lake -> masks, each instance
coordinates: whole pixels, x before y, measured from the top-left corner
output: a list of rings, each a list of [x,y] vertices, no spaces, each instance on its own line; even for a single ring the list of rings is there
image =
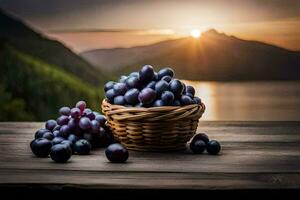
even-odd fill
[[[195,87],[196,91],[196,95],[200,97],[206,106],[206,110],[201,119],[204,120],[232,120],[265,121],[300,121],[300,81],[291,81],[247,82],[209,82],[185,81],[184,82]]]

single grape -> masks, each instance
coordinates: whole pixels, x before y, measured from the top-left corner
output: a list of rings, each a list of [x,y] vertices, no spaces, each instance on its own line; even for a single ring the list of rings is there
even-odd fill
[[[90,119],[86,117],[82,117],[79,121],[79,127],[84,130],[89,130],[91,127],[91,123]]]
[[[81,116],[81,112],[79,108],[72,108],[70,112],[71,117],[74,118],[79,118]]]
[[[199,97],[194,97],[193,100],[196,104],[201,104],[202,101],[201,100]]]
[[[59,135],[60,136],[64,138],[68,138],[69,135],[71,130],[70,129],[68,125],[63,125],[60,130]]]
[[[115,90],[115,96],[124,95],[127,91],[127,87],[125,83],[116,83],[113,87],[114,92]]]
[[[106,118],[104,115],[99,114],[98,116],[97,114],[95,120],[97,120],[102,128],[105,124],[107,119]]]
[[[51,119],[52,120],[48,120],[45,125],[45,128],[51,131],[53,131],[53,130],[57,124],[57,122],[55,120]]]
[[[59,137],[55,137],[52,141],[52,144],[53,146],[59,144],[63,141],[65,140],[65,138],[58,136]]]
[[[71,111],[71,109],[70,108],[65,106],[66,107],[61,107],[59,110],[59,114],[62,115],[64,115],[69,116]]]
[[[80,109],[81,112],[83,112],[86,107],[86,102],[84,101],[80,101],[78,102],[77,102],[75,107]]]
[[[31,149],[34,154],[38,157],[48,157],[48,156],[50,152],[50,150],[52,146],[52,144],[50,140],[43,138],[40,138],[33,140],[30,144]]]
[[[67,162],[70,158],[72,154],[72,150],[71,149],[68,145],[62,144],[59,144],[52,146],[50,153],[50,156],[52,160],[59,163],[63,163]]]
[[[170,76],[172,79],[174,76],[174,71],[170,68],[165,68],[161,69],[158,73],[158,79],[161,80],[162,78],[162,77],[166,76]]]
[[[177,79],[172,80],[169,84],[169,89],[176,97],[180,97],[182,95],[184,88],[183,84],[182,83],[182,82]]]
[[[129,104],[133,105],[137,104],[139,100],[138,99],[139,94],[139,90],[135,88],[129,90],[125,93],[124,97],[125,101]]]
[[[108,160],[114,163],[121,163],[126,162],[129,156],[129,154],[126,148],[120,144],[116,143],[109,145],[105,151],[105,154]]]
[[[111,81],[107,82],[104,86],[104,90],[105,92],[113,88],[113,87],[115,83],[116,82]]]
[[[139,94],[138,98],[141,103],[146,104],[151,104],[154,100],[156,97],[156,93],[153,89],[149,88],[144,88]]]
[[[114,89],[109,89],[105,94],[105,95],[109,102],[113,102],[114,97],[118,95],[117,94]]]
[[[188,105],[193,104],[193,102],[192,98],[186,95],[182,95],[180,100],[182,105]]]
[[[61,126],[64,125],[68,124],[69,120],[69,117],[64,115],[61,116],[56,120],[57,124]]]
[[[193,97],[195,94],[195,90],[193,86],[186,86],[186,93],[192,94]]]
[[[126,102],[124,96],[117,96],[114,98],[114,102],[112,102],[116,105],[124,105]]]
[[[164,91],[161,96],[161,100],[163,101],[165,105],[172,105],[172,104],[174,100],[174,98],[175,98],[173,93],[169,91]]]
[[[209,154],[216,155],[220,152],[221,148],[221,146],[219,142],[215,140],[211,140],[211,141],[207,143],[207,151]]]
[[[139,76],[141,81],[145,84],[149,82],[153,79],[154,75],[154,70],[152,66],[150,65],[146,65],[144,66],[143,66],[141,70],[139,72]]]
[[[100,127],[100,123],[96,120],[92,120],[91,123],[91,132],[93,133],[99,131]]]
[[[53,133],[51,132],[45,132],[43,136],[43,138],[50,140],[50,141],[55,137]]]
[[[43,136],[46,132],[51,132],[47,129],[41,128],[43,129],[38,129],[40,130],[36,131],[35,135],[35,139],[42,138]]]
[[[130,77],[126,80],[126,84],[127,88],[139,88],[141,87],[141,83],[140,82],[139,77],[133,76],[131,77]]]
[[[77,154],[81,155],[85,155],[89,154],[92,147],[91,146],[90,142],[88,142],[88,141],[84,139],[81,139],[77,141],[74,146],[74,150]]]
[[[169,85],[166,81],[162,80],[161,80],[157,82],[155,86],[155,91],[158,96],[160,96],[162,93],[163,92],[167,90],[168,90]]]
[[[204,141],[200,140],[196,140],[196,141],[190,144],[190,148],[192,152],[196,154],[200,154],[204,152],[206,147],[206,143]]]

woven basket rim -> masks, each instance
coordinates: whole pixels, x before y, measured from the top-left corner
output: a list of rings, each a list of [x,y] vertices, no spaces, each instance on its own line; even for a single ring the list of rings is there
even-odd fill
[[[146,112],[148,111],[151,112],[159,111],[157,112],[167,111],[165,112],[169,111],[181,109],[189,109],[200,106],[201,106],[204,113],[205,109],[205,104],[201,102],[201,104],[193,104],[182,106],[169,106],[151,107],[148,108],[144,107],[128,107],[120,105],[115,105],[110,103],[105,99],[103,99],[102,102],[102,104],[106,104],[115,109],[113,110],[119,110],[121,109],[125,111],[125,110],[129,112],[139,112],[137,111]]]

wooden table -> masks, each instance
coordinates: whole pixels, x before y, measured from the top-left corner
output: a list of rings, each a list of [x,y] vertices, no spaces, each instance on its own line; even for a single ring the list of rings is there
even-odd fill
[[[219,141],[222,145],[222,152],[219,156],[204,155],[195,155],[188,152],[164,153],[147,153],[130,151],[130,156],[127,164],[112,164],[107,161],[103,149],[93,151],[91,155],[85,156],[73,155],[69,163],[63,164],[54,163],[50,158],[43,159],[34,157],[30,151],[29,144],[36,130],[42,127],[44,123],[0,123],[0,187],[39,187],[55,189],[72,188],[113,189],[175,189],[202,190],[261,189],[300,189],[300,122],[216,122],[202,121],[199,125],[199,131],[206,132],[211,138]]]

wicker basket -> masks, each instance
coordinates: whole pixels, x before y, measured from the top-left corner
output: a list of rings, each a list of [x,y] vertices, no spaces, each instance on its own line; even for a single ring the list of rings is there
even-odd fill
[[[142,108],[126,107],[117,105],[113,105],[104,100],[102,101],[102,111],[107,117],[107,122],[113,133],[114,137],[122,143],[127,149],[142,151],[165,151],[182,150],[186,148],[186,142],[195,134],[197,127],[199,118],[200,118],[205,110],[205,104],[200,105],[196,104],[179,107],[177,106],[168,106],[160,107]]]

